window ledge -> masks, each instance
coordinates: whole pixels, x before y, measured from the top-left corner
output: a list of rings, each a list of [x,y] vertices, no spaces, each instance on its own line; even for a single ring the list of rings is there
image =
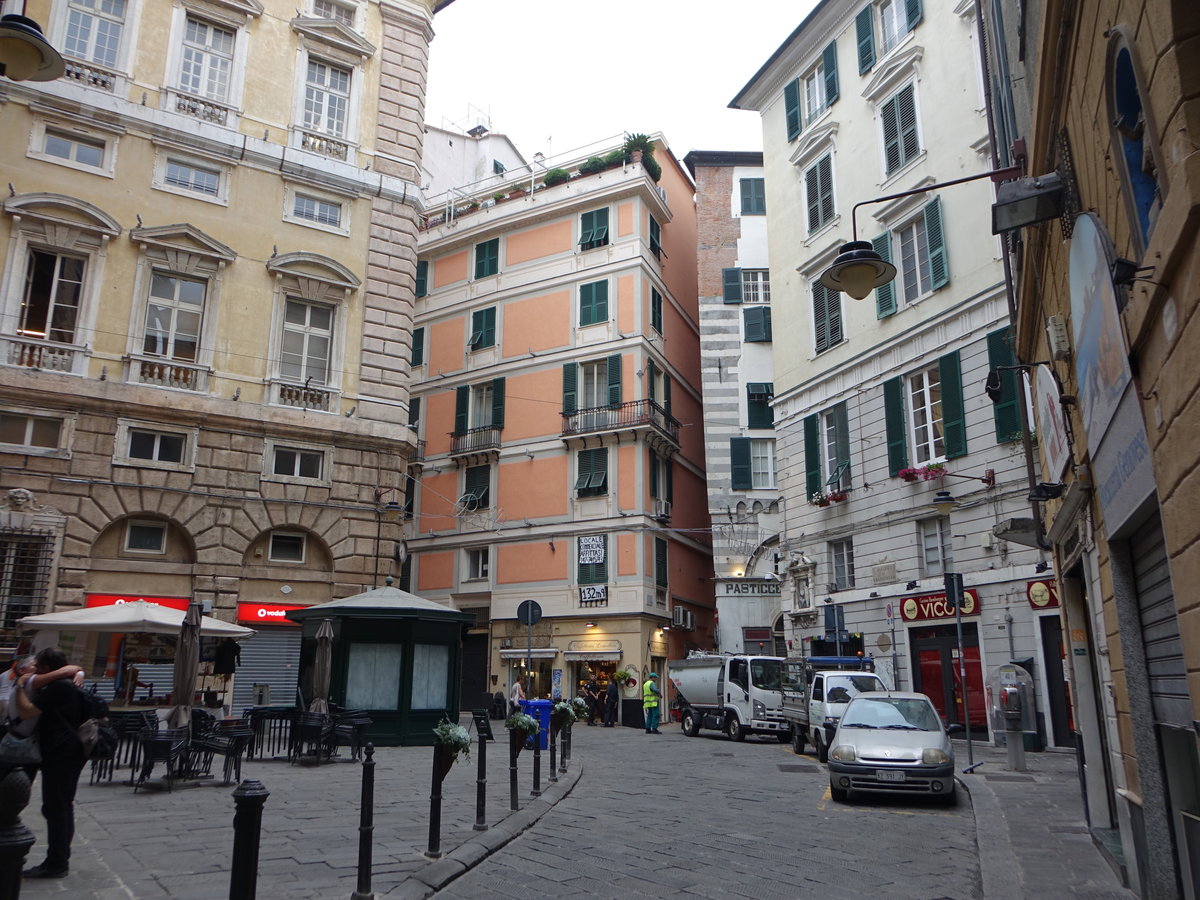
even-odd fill
[[[914,158],[906,163],[901,167],[890,174],[886,174],[880,185],[880,189],[888,188],[900,180],[923,162],[925,161],[927,154],[927,150],[923,147]]]
[[[802,246],[806,248],[810,247],[825,237],[827,233],[836,230],[840,223],[841,219],[840,214],[835,214],[835,216],[815,231],[811,232],[802,243]]]

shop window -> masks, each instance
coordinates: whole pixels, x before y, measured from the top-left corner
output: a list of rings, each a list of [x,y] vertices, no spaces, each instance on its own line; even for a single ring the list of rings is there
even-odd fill
[[[1109,77],[1110,119],[1115,144],[1119,149],[1117,169],[1122,182],[1123,193],[1138,247],[1143,253],[1163,203],[1162,190],[1152,134],[1148,128],[1147,113],[1132,51],[1124,42],[1124,35],[1117,32],[1117,46],[1111,57]]]

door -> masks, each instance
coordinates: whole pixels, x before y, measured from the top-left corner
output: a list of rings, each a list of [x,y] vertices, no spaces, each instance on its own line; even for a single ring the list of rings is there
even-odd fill
[[[460,691],[461,701],[463,708],[473,710],[479,709],[486,710],[492,705],[492,694],[487,685],[488,643],[489,639],[487,633],[481,634],[468,634],[464,636]]]
[[[912,656],[916,661],[914,668],[914,690],[928,695],[947,724],[966,725],[968,715],[971,727],[987,731],[987,714],[984,691],[984,685],[976,622],[963,622],[963,654],[967,685],[964,693],[959,668],[957,628],[953,625],[930,626],[911,630],[910,637]]]
[[[1039,617],[1039,623],[1042,652],[1042,662],[1047,684],[1051,732],[1054,745],[1060,747],[1074,747],[1074,725],[1071,715],[1066,681],[1064,677],[1064,652],[1062,628],[1060,618],[1056,615]]]

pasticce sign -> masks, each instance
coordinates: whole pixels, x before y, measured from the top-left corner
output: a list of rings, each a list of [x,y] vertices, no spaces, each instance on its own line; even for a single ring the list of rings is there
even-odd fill
[[[901,602],[901,616],[904,621],[908,622],[938,619],[955,618],[956,611],[948,602],[944,593],[906,598]],[[980,611],[980,604],[977,591],[973,589],[965,589],[963,593],[964,605],[961,614],[965,616],[978,615]]]
[[[191,598],[106,594],[88,594],[86,598],[86,607],[91,608],[112,605],[118,605],[130,602],[140,601],[183,611],[187,610]]]
[[[286,618],[286,613],[291,610],[306,608],[302,604],[276,604],[243,602],[238,604],[237,611],[237,622],[254,626],[273,625],[300,627],[298,623]]]
[[[718,582],[719,593],[723,596],[772,596],[777,597],[781,595],[781,585],[778,581],[743,579]]]

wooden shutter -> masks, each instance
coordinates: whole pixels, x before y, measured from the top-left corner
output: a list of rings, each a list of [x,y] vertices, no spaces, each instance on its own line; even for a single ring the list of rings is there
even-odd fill
[[[415,297],[420,298],[426,296],[428,288],[428,261],[424,260],[418,260],[416,268],[415,289]]]
[[[647,391],[648,399],[652,401],[657,401],[657,369],[653,361],[649,360],[646,366],[647,381],[648,389]]]
[[[814,330],[815,349],[819,352],[828,349],[841,341],[843,337],[840,292],[830,291],[818,280],[813,281]]]
[[[869,4],[856,15],[856,31],[857,51],[860,74],[864,74],[872,68],[875,62],[875,50],[872,15],[873,5]]]
[[[412,334],[412,348],[410,364],[414,367],[423,365],[424,361],[425,327],[414,328]]]
[[[774,428],[773,411],[770,405],[770,393],[767,383],[752,383],[747,385],[747,428]]]
[[[833,407],[829,413],[833,419],[835,434],[835,445],[837,457],[834,461],[836,469],[844,465],[848,466],[850,462],[850,439],[848,425],[848,415],[846,403],[842,402]],[[848,467],[841,482],[848,486],[851,481]]]
[[[496,308],[492,307],[483,310],[483,323],[484,329],[483,346],[495,346],[496,316]]]
[[[1017,371],[999,371],[1000,398],[993,407],[996,440],[1001,443],[1015,440],[1021,437],[1022,425],[1018,402],[1017,381],[1018,375]],[[1016,359],[1011,346],[1011,329],[1007,326],[987,335],[987,344],[989,367],[993,370],[1016,365]]]
[[[806,500],[810,498],[815,493],[823,489],[823,483],[821,459],[819,416],[815,414],[804,417],[803,428],[805,454]]]
[[[662,404],[664,412],[667,416],[671,416],[671,379],[669,374],[664,373],[663,378],[663,399]]]
[[[907,438],[906,418],[904,404],[904,386],[902,377],[895,377],[884,382],[885,426],[886,430],[889,472],[894,477],[900,470],[908,467]]]
[[[756,305],[743,308],[745,342],[771,342],[770,307],[763,305]]]
[[[490,481],[490,467],[486,465],[470,467],[466,469],[464,483],[465,487],[464,494],[473,494],[477,502],[477,508],[485,508],[489,505]]]
[[[949,282],[948,259],[944,236],[940,198],[935,197],[924,208],[924,218],[928,251],[929,267],[931,286],[935,290],[945,286]]]
[[[667,541],[661,538],[655,538],[655,575],[656,585],[660,587],[666,587],[668,583],[668,574]]]
[[[731,490],[748,490],[753,488],[751,461],[751,440],[747,438],[730,438],[731,479]]]
[[[915,158],[920,150],[914,89],[910,83],[896,95],[900,145],[902,154],[901,165],[905,164]]]
[[[805,171],[805,194],[807,214],[808,229],[810,233],[818,230],[821,226],[819,178],[818,166],[815,164]]]
[[[902,164],[900,137],[898,115],[898,95],[885,100],[881,107],[881,115],[886,170],[889,174],[899,168]]]
[[[941,403],[945,449],[947,459],[961,457],[967,453],[967,443],[965,414],[962,390],[960,364],[958,350],[939,358],[939,370],[941,386]]]
[[[823,52],[822,62],[824,73],[826,107],[831,106],[839,99],[839,87],[837,67],[836,41],[832,41]]]
[[[724,304],[736,304],[742,302],[742,268],[722,268],[722,275]]]
[[[658,462],[659,458],[653,449],[648,449],[648,456],[649,478],[649,486],[650,496],[656,499],[660,499],[659,473]]]
[[[577,363],[568,363],[563,366],[563,414],[574,414],[577,410],[577,392],[578,372]]]
[[[408,425],[415,428],[419,423],[420,419],[421,401],[421,397],[410,397],[409,406]]]
[[[459,386],[456,390],[455,415],[455,424],[454,433],[458,435],[465,434],[468,430],[470,394],[470,386]]]
[[[897,310],[894,280],[890,280],[876,288],[877,319],[881,319],[893,315]],[[872,239],[872,246],[875,252],[886,262],[891,262],[892,237],[891,232],[886,232]]]
[[[798,80],[793,80],[786,85],[784,92],[787,140],[792,140],[800,134],[801,126],[800,92]]]
[[[622,358],[620,354],[615,354],[608,357],[607,364],[608,395],[610,407],[618,407],[622,401]]]
[[[492,383],[492,420],[491,424],[498,427],[504,425],[505,405],[505,377],[496,377]]]
[[[820,205],[820,216],[822,225],[832,220],[834,213],[834,203],[831,156],[826,155],[817,163],[818,177],[818,186]]]
[[[923,15],[922,0],[905,0],[907,27],[908,31],[912,31],[922,21]]]

